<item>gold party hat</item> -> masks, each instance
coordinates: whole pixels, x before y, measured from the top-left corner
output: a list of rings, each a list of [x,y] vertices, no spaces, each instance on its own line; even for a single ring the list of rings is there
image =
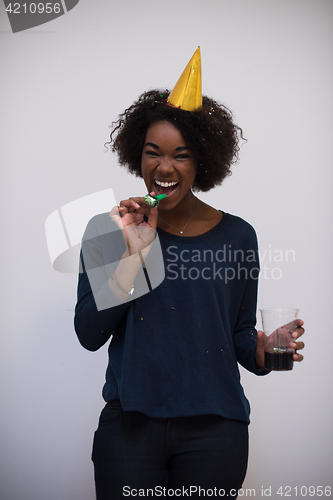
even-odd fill
[[[177,107],[183,110],[192,111],[198,110],[202,105],[202,95],[201,72],[201,62],[200,47],[198,47],[179,79],[172,91],[167,101],[171,105]]]

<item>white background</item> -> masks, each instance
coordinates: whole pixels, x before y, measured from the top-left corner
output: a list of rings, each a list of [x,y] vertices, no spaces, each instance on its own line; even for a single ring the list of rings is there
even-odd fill
[[[93,470],[90,460],[92,438],[103,403],[101,393],[107,361],[107,346],[93,354],[80,347],[73,329],[73,313],[76,297],[76,275],[56,273],[50,265],[44,230],[45,218],[59,207],[85,195],[112,187],[117,200],[146,193],[142,182],[117,166],[116,156],[104,152],[103,143],[108,140],[109,124],[146,89],[157,87],[172,88],[198,45],[202,48],[203,92],[229,106],[248,141],[241,149],[241,160],[223,186],[201,197],[215,207],[243,217],[256,228],[267,274],[260,279],[259,307],[280,306],[299,307],[306,326],[305,360],[291,371],[260,378],[242,371],[242,380],[252,407],[250,461],[244,488],[256,488],[256,497],[262,497],[261,488],[272,488],[273,499],[279,486],[298,487],[298,498],[301,486],[332,486],[332,333],[331,329],[332,293],[332,92],[333,2],[329,0],[139,0],[81,0],[73,10],[53,22],[13,35],[2,2],[0,6],[1,82],[1,317],[0,496],[2,500],[92,500],[94,496]],[[295,259],[284,259],[286,250],[294,250]]]

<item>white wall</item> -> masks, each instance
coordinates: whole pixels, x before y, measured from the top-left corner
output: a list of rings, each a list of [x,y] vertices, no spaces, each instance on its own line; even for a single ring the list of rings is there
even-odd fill
[[[101,393],[107,360],[106,347],[95,353],[85,352],[77,342],[72,323],[76,294],[76,276],[57,273],[51,268],[45,240],[44,221],[53,210],[77,198],[112,186],[117,199],[146,193],[141,180],[129,176],[116,165],[116,158],[104,153],[103,143],[107,140],[111,121],[145,89],[157,86],[171,88],[199,44],[202,48],[203,92],[229,105],[248,140],[241,150],[241,160],[223,186],[201,197],[221,210],[240,215],[255,226],[268,272],[260,280],[259,307],[267,305],[299,307],[307,327],[305,361],[290,372],[259,378],[242,371],[243,384],[252,406],[250,465],[244,488],[256,488],[256,496],[261,497],[261,487],[272,487],[272,498],[278,486],[302,487],[332,485],[332,354],[330,318],[332,307],[332,269],[330,255],[332,240],[332,26],[333,4],[330,0],[162,0],[82,0],[68,14],[32,30],[12,35],[2,2],[0,6],[1,86],[1,235],[1,273],[2,307],[0,384],[1,458],[0,497],[4,500],[91,500],[94,496],[93,473],[90,457],[92,438],[103,403]],[[295,261],[275,262],[277,251],[295,250]]]

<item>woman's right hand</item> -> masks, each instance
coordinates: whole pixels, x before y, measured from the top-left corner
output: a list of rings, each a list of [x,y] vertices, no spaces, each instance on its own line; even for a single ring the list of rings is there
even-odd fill
[[[109,215],[110,217],[117,225],[122,232],[128,250],[128,254],[131,255],[141,251],[150,246],[153,241],[154,241],[158,218],[158,212],[157,207],[150,207],[143,202],[143,197],[134,197],[121,201],[119,206],[114,206]],[[148,219],[147,223],[144,220],[145,214]],[[155,196],[154,191],[150,195]]]

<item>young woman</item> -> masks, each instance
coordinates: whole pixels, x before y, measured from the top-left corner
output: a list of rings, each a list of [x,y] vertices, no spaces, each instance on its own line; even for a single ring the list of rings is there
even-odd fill
[[[149,207],[140,196],[124,200],[108,214],[92,219],[88,226],[82,250],[82,271],[79,280],[75,325],[80,342],[88,349],[96,350],[112,338],[109,348],[109,362],[103,394],[106,401],[94,439],[93,452],[97,500],[112,500],[131,496],[190,496],[194,498],[215,492],[215,496],[230,496],[236,498],[246,473],[248,453],[248,429],[250,408],[240,383],[238,363],[257,375],[269,373],[264,369],[264,334],[255,330],[256,318],[257,282],[259,266],[255,231],[247,222],[208,205],[196,197],[194,191],[207,191],[219,184],[230,172],[230,166],[237,159],[240,130],[233,122],[229,110],[204,95],[200,109],[189,111],[172,106],[168,101],[169,92],[154,90],[141,95],[138,101],[122,114],[111,135],[112,148],[118,155],[120,163],[127,166],[130,172],[142,177],[150,195],[167,194],[157,207]],[[159,274],[158,245],[162,248],[164,280],[135,297],[139,276],[154,279],[153,269]],[[294,333],[294,350],[303,349],[304,343],[295,340],[304,332],[302,320],[298,320],[298,328]],[[294,353],[294,361],[302,361],[302,354]],[[97,269],[98,280],[88,273]]]

